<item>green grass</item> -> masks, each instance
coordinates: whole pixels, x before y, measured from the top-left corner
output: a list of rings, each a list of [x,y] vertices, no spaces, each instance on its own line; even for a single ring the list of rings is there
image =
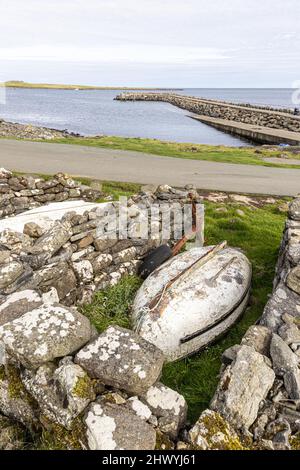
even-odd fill
[[[130,197],[131,195],[136,194],[140,191],[141,185],[133,183],[111,182],[107,182],[107,181],[102,183],[103,192],[112,196],[116,200],[121,196],[123,196]]]
[[[220,205],[215,203],[206,203],[206,244],[215,244],[226,239],[231,246],[242,248],[252,262],[253,268],[253,275],[252,294],[250,304],[241,320],[231,329],[229,333],[213,345],[194,356],[165,366],[162,378],[163,383],[175,389],[184,395],[189,405],[189,419],[193,422],[197,419],[202,410],[208,406],[218,383],[218,376],[221,364],[221,355],[224,350],[240,341],[249,326],[254,323],[261,316],[269,294],[271,293],[275,267],[286,214],[278,210],[283,201],[279,199],[276,204],[253,210],[237,204],[226,205],[227,213],[215,212]],[[125,327],[130,327],[130,310],[135,294],[141,283],[137,277],[129,277],[123,279],[119,284],[103,292],[97,293],[91,305],[86,306],[81,309],[90,319],[99,331],[103,331],[109,324],[118,324]],[[237,216],[237,209],[242,209],[245,217]]]
[[[137,276],[129,276],[123,278],[118,284],[103,291],[97,292],[94,296],[92,303],[81,307],[81,312],[89,318],[99,332],[102,332],[112,324],[116,324],[125,328],[130,328],[130,318],[129,314],[135,294],[142,282]]]
[[[102,136],[104,137],[91,138],[87,137],[79,138],[65,138],[46,141],[48,143],[58,143],[74,145],[81,145],[94,147],[133,151],[141,152],[155,155],[178,158],[213,161],[227,163],[257,165],[273,167],[300,169],[300,153],[296,153],[291,149],[283,149],[277,148],[271,149],[260,147],[246,147],[242,148],[219,146],[185,143],[167,142],[154,139],[130,138],[111,136]],[[271,157],[279,157],[284,154],[287,159],[287,164],[276,164],[264,161],[264,158]],[[288,165],[288,158],[295,159],[299,159],[299,165]]]

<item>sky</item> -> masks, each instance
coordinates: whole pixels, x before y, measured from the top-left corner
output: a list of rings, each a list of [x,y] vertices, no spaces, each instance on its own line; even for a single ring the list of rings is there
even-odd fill
[[[295,82],[300,80],[300,25],[300,0],[52,0],[47,2],[39,0],[0,0],[0,80],[21,80],[35,82],[82,84],[105,86],[196,87],[292,87]]]

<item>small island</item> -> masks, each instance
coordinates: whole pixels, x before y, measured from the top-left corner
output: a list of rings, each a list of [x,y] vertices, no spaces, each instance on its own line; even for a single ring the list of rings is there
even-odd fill
[[[75,90],[156,90],[154,91],[163,90],[171,90],[166,88],[158,88],[136,87],[121,87],[123,86],[117,87],[100,86],[84,85],[57,84],[41,83],[33,83],[22,81],[16,80],[13,80],[0,83],[0,87],[15,88],[45,89]]]

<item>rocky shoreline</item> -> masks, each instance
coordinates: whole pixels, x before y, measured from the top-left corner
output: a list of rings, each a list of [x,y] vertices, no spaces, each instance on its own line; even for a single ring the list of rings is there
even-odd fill
[[[28,124],[23,124],[10,122],[0,119],[0,137],[12,138],[23,139],[37,139],[46,140],[59,139],[69,137],[83,137],[79,134],[73,133],[66,130],[61,130],[44,127],[40,127]]]

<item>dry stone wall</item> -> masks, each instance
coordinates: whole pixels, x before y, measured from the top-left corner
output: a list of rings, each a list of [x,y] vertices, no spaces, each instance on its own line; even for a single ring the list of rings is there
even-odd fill
[[[240,345],[233,346],[222,355],[223,363],[220,382],[211,404],[211,408],[202,415],[190,434],[190,440],[204,448],[210,447],[206,437],[210,433],[204,422],[208,412],[210,422],[220,417],[241,436],[250,448],[284,450],[299,448],[300,426],[300,258],[300,198],[296,198],[290,205],[289,216],[286,224],[277,267],[273,293],[269,300],[259,323],[249,328]],[[220,427],[215,425],[215,435]]]
[[[117,209],[117,216],[126,209],[128,217],[128,227],[135,235],[128,239],[112,238],[109,231],[106,236],[97,238],[97,225],[103,217],[95,208],[80,215],[70,212],[61,219],[49,222],[50,226],[39,226],[38,222],[25,224],[23,234],[6,229],[0,233],[0,412],[9,421],[0,426],[0,448],[17,448],[20,444],[17,440],[13,446],[5,441],[6,429],[13,431],[15,422],[37,435],[49,433],[56,442],[52,445],[67,449],[116,450],[145,450],[174,448],[186,423],[187,404],[182,396],[159,382],[164,361],[163,352],[133,332],[113,325],[99,335],[87,318],[75,308],[74,304],[89,301],[95,291],[118,282],[124,274],[135,273],[140,260],[149,250],[162,242],[162,237],[146,241],[136,238],[139,228],[145,221],[141,208],[149,207],[154,202],[183,204],[200,197],[191,188],[181,191],[165,186],[146,189],[129,201],[129,208],[123,209],[113,202],[107,207]],[[160,229],[161,218],[157,222]]]
[[[90,301],[95,291],[114,285],[125,275],[136,273],[142,258],[152,249],[164,242],[161,230],[163,213],[161,211],[154,219],[148,210],[155,202],[162,203],[166,212],[176,202],[181,206],[194,200],[201,201],[199,196],[194,189],[177,190],[167,186],[161,186],[157,188],[147,188],[128,202],[128,207],[113,202],[85,211],[81,216],[75,212],[67,212],[61,220],[48,220],[26,223],[22,233],[9,229],[0,232],[0,300],[4,300],[6,296],[28,289],[46,293],[52,288],[62,304],[69,306]],[[73,188],[73,181],[62,176],[58,176],[52,180],[46,182],[29,178],[33,184],[44,187],[56,188],[61,180],[71,188],[62,185],[66,194],[71,195],[73,190],[80,192],[80,188]],[[118,224],[122,215],[126,217],[125,237],[120,231]],[[185,220],[183,218],[179,228],[183,234]],[[172,242],[174,235],[174,229],[166,241]],[[45,193],[47,199],[49,195],[57,197],[57,193]],[[16,180],[21,184],[23,176]],[[11,177],[7,181],[15,180]],[[23,191],[37,191],[33,189]],[[7,185],[11,188],[17,186]],[[99,226],[102,231],[98,232]]]
[[[2,168],[0,171],[0,219],[9,216],[21,213],[29,209],[36,208],[51,202],[61,202],[69,200],[77,200],[82,199],[88,201],[94,201],[102,196],[101,191],[92,189],[90,187],[78,184],[70,177],[62,173],[57,174],[53,178],[45,180],[44,178],[29,175],[15,176],[9,171]]]
[[[151,239],[147,242],[134,236],[128,239],[97,237],[96,227],[99,222],[96,208],[81,215],[70,213],[47,227],[32,223],[21,233],[6,230],[0,233],[0,413],[6,417],[0,417],[0,448],[11,448],[4,438],[7,429],[13,432],[13,422],[32,431],[58,436],[60,447],[68,449],[117,450],[162,449],[233,450],[252,449],[287,450],[299,447],[300,425],[300,223],[300,197],[291,203],[280,252],[273,291],[259,323],[250,327],[241,342],[223,353],[220,381],[210,407],[202,413],[195,425],[189,427],[186,421],[187,405],[182,395],[159,383],[164,360],[163,353],[133,332],[113,325],[99,335],[91,323],[73,305],[89,301],[95,291],[116,283],[123,275],[135,272],[141,259],[150,249],[164,241]],[[146,188],[130,200],[127,208],[128,226],[133,232],[145,222],[140,208],[158,202],[183,204],[199,197],[193,189],[176,190],[167,186]],[[119,215],[120,205],[111,203]],[[160,228],[161,219],[156,221]]]
[[[51,434],[53,448],[103,450],[152,450],[157,446],[162,449],[173,447],[186,421],[187,404],[182,396],[159,383],[164,357],[161,351],[130,330],[112,326],[100,334],[95,331],[88,319],[74,309],[40,298],[41,305],[26,312],[26,308],[21,308],[17,300],[10,299],[11,308],[17,305],[20,314],[0,327],[1,360],[0,369],[0,410],[3,415],[38,435],[42,432]],[[37,300],[36,295],[27,293],[27,299]],[[2,427],[0,437],[0,448],[8,448],[1,439]]]
[[[259,108],[249,105],[236,105],[228,103],[197,98],[167,93],[123,93],[115,99],[122,101],[161,101],[166,102],[196,114],[233,121],[277,129],[284,129],[295,132],[300,132],[300,118],[292,115],[286,110],[272,110],[264,108]]]

